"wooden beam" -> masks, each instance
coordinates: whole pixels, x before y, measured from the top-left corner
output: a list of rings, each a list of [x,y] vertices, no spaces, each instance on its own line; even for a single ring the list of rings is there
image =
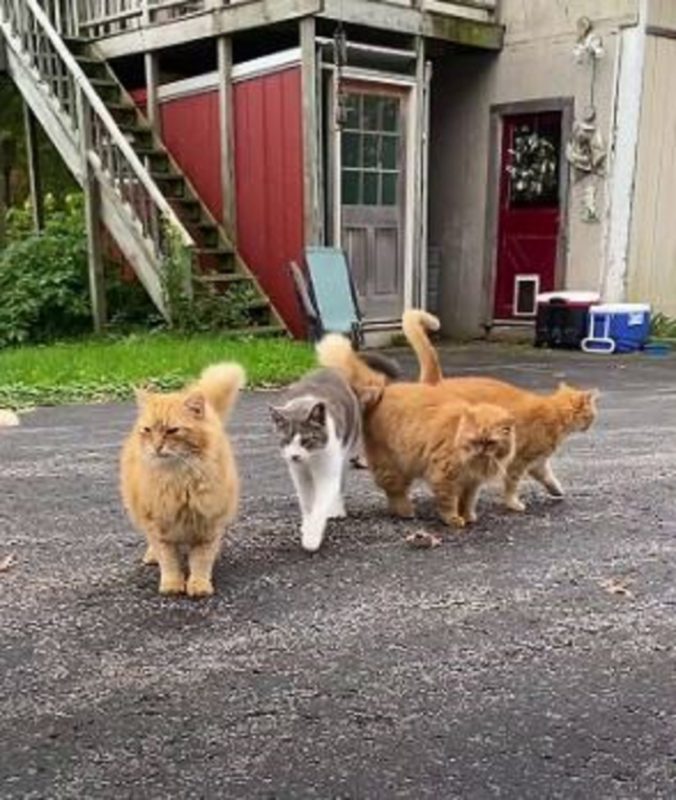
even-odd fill
[[[319,173],[318,154],[317,66],[317,59],[315,29],[315,18],[309,17],[300,21],[300,36],[302,60],[302,103],[304,202],[304,229],[306,246],[321,244],[318,177]]]
[[[29,186],[33,219],[35,231],[40,233],[44,228],[44,207],[41,182],[38,143],[38,130],[37,121],[26,101],[23,102],[25,132],[29,179]]]
[[[503,46],[504,30],[501,25],[447,14],[428,12],[412,7],[402,7],[383,2],[363,2],[363,0],[324,0],[323,8],[317,16],[336,20],[341,19],[347,23],[380,29],[407,35],[421,35],[463,45],[492,50],[498,50]]]
[[[152,129],[157,136],[161,137],[161,118],[158,97],[159,71],[158,54],[151,52],[144,53],[145,79],[147,93],[146,100],[146,113]]]
[[[233,243],[236,241],[237,224],[236,213],[236,188],[234,130],[234,111],[232,69],[232,39],[228,36],[222,36],[217,41],[218,68],[219,78],[219,126],[222,198],[223,202],[223,224]]]
[[[250,2],[224,6],[197,14],[102,38],[96,41],[95,48],[99,55],[107,59],[172,47],[200,39],[207,39],[240,31],[269,26],[315,14],[322,9],[324,0],[250,0]]]
[[[89,159],[89,154],[93,147],[91,119],[86,99],[78,88],[78,116],[82,161],[82,168],[84,179],[82,183],[85,203],[85,217],[87,240],[88,268],[90,296],[94,329],[99,334],[106,323],[106,313],[105,290],[101,235],[102,222],[100,188],[99,183]]]

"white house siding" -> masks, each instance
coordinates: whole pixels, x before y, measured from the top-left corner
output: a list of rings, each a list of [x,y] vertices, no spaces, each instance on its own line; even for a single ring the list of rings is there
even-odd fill
[[[614,141],[620,38],[624,29],[638,23],[640,0],[502,0],[501,20],[506,26],[505,48],[500,54],[457,53],[436,61],[433,84],[430,167],[430,245],[439,248],[441,263],[440,286],[440,313],[446,334],[476,335],[491,315],[490,274],[494,242],[487,228],[487,207],[492,193],[497,193],[496,176],[489,174],[490,148],[490,110],[492,105],[570,97],[577,115],[589,103],[590,69],[575,62],[573,55],[578,17],[588,16],[603,39],[606,55],[597,65],[594,95],[599,125],[607,145]],[[565,237],[564,287],[598,290],[603,284],[606,272],[612,174],[599,181],[598,205],[601,221],[589,224],[581,220],[581,187],[570,178]]]

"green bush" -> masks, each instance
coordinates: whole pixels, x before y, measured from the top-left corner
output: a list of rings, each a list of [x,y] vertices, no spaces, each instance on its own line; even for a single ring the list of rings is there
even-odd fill
[[[62,208],[56,207],[52,198],[47,197],[45,230],[39,234],[32,232],[29,206],[9,211],[7,222],[7,246],[0,254],[0,346],[29,342],[40,342],[64,336],[80,334],[90,328],[90,312],[87,271],[87,252],[82,195],[68,195]]]

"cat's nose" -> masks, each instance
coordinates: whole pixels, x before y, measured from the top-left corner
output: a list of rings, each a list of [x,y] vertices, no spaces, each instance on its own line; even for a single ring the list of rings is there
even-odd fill
[[[291,455],[291,461],[297,463],[299,463],[301,460],[301,456],[298,454],[295,454]]]

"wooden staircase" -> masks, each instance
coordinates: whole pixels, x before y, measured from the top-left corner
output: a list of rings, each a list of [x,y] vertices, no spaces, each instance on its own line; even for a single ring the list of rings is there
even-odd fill
[[[74,23],[62,18],[53,20],[37,0],[0,0],[0,31],[5,39],[9,72],[32,111],[81,186],[94,185],[98,199],[96,211],[160,312],[169,319],[163,271],[173,245],[177,241],[191,253],[193,291],[217,296],[219,304],[237,304],[237,317],[243,319],[243,332],[259,335],[281,334],[285,327],[265,294],[237,252],[224,228],[218,223],[106,63],[92,54],[85,41],[77,38]]]

